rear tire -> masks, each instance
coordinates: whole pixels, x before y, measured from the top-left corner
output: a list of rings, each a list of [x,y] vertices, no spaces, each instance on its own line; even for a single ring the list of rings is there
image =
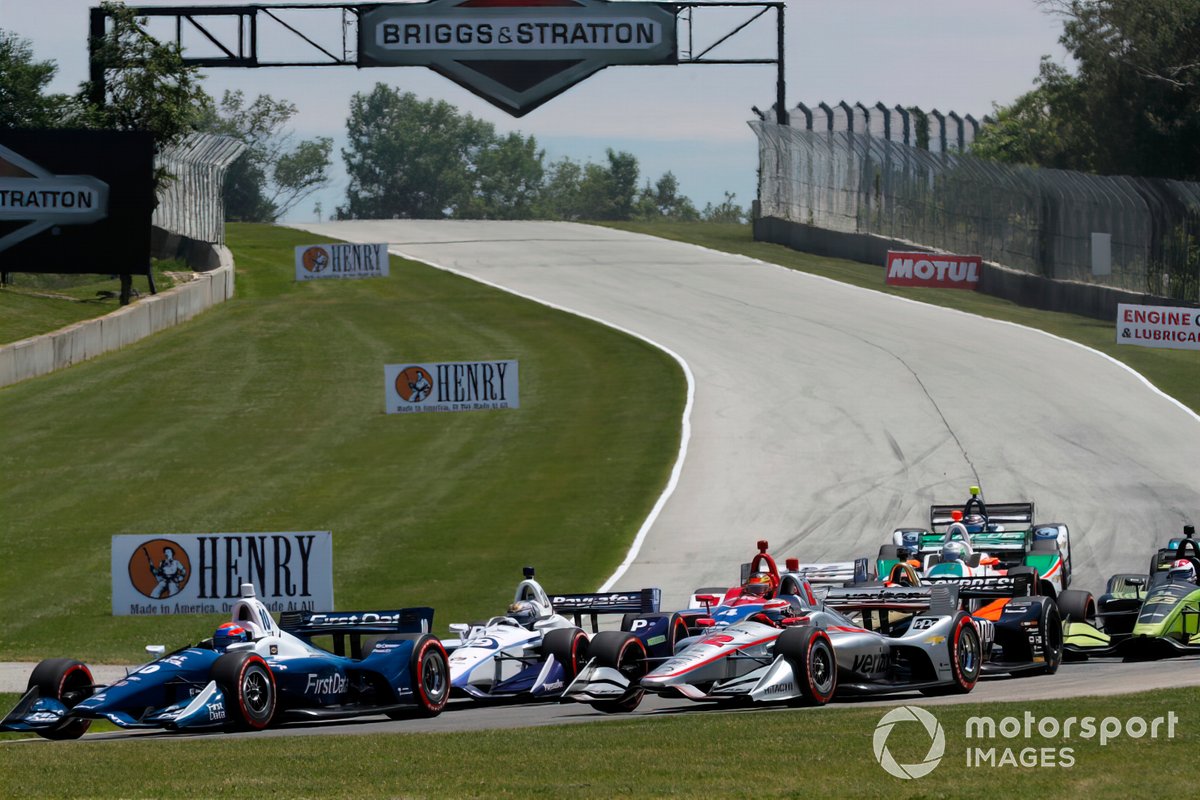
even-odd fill
[[[775,655],[784,657],[792,667],[800,694],[799,703],[803,705],[824,705],[834,698],[837,685],[837,671],[836,656],[827,633],[823,630],[807,626],[786,629],[777,640],[773,651]]]
[[[541,647],[542,655],[551,656],[563,667],[564,673],[563,682],[564,688],[575,678],[588,660],[589,642],[587,635],[580,628],[558,628],[545,633]]]
[[[209,677],[217,683],[225,697],[228,717],[237,728],[248,730],[262,730],[270,724],[275,714],[277,702],[276,682],[263,657],[251,652],[235,652],[222,655],[212,664]]]
[[[1045,667],[1041,673],[1049,675],[1054,674],[1062,663],[1064,652],[1064,640],[1062,618],[1058,604],[1053,600],[1048,599],[1044,602],[1041,617],[1042,655],[1045,662]]]
[[[645,646],[634,634],[626,632],[609,631],[596,634],[589,645],[589,657],[599,665],[617,669],[629,682],[631,687],[639,687],[640,679],[648,672],[647,653]],[[631,693],[621,699],[609,701],[594,701],[590,703],[593,709],[606,713],[626,713],[634,711],[643,699],[645,691],[639,688],[635,688]]]
[[[1094,624],[1096,619],[1096,606],[1095,601],[1091,593],[1084,590],[1064,590],[1057,599],[1058,608],[1063,619],[1070,622],[1085,622],[1089,624]]]
[[[27,689],[38,688],[40,697],[57,699],[70,709],[94,693],[94,679],[87,666],[79,661],[67,658],[45,659],[34,668],[27,685]],[[37,731],[38,735],[46,739],[57,740],[79,739],[90,727],[92,720],[74,718],[55,728]]]

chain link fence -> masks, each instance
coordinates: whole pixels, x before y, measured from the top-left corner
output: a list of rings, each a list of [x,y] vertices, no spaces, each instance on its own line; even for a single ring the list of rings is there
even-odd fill
[[[154,225],[171,233],[202,242],[224,244],[225,235],[223,190],[226,170],[245,151],[246,145],[232,137],[209,134],[193,133],[176,145],[162,150],[156,157],[155,167],[164,169],[174,177],[159,193],[158,204],[152,219]]]
[[[879,235],[945,251],[977,255],[1007,267],[1054,279],[1089,282],[1186,301],[1200,301],[1200,184],[1166,180],[1102,176],[1059,170],[1004,165],[964,153],[965,137],[946,135],[944,125],[938,132],[936,149],[914,146],[906,120],[904,136],[882,130],[863,108],[857,127],[855,108],[846,108],[844,124],[833,124],[834,116],[817,115],[818,126],[812,114],[792,117],[800,127],[755,120],[750,123],[759,140],[760,163],[759,214],[841,232]]]

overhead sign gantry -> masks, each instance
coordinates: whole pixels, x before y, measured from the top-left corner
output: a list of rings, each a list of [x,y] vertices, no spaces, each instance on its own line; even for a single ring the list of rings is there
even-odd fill
[[[431,0],[417,3],[233,5],[130,7],[138,17],[167,18],[174,21],[174,41],[182,50],[185,63],[202,67],[427,66],[517,118],[524,115],[603,68],[616,65],[756,64],[777,66],[776,105],[778,121],[785,121],[784,38],[784,2],[777,0],[742,2],[613,2],[609,0]],[[774,57],[722,58],[716,51],[773,10],[778,40]],[[696,17],[720,9],[745,11],[745,18],[710,44],[695,46]],[[106,31],[107,10],[94,7],[91,11],[91,80],[98,102],[103,102],[105,65],[99,60],[97,46]],[[301,20],[322,14],[339,23],[341,47],[320,43]],[[264,58],[261,37],[268,26],[291,43],[287,58]],[[209,51],[201,55],[193,44]]]

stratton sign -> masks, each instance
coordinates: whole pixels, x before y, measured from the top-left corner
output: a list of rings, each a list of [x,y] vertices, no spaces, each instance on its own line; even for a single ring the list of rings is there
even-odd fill
[[[515,116],[521,116],[607,66],[621,64],[677,64],[675,14],[668,6],[652,3],[593,0],[434,0],[426,3],[364,6],[359,21],[359,66],[426,65]]]

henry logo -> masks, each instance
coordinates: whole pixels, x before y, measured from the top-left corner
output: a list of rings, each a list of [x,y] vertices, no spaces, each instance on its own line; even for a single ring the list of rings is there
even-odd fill
[[[190,559],[183,547],[170,539],[155,539],[142,544],[131,556],[128,567],[130,582],[144,596],[156,600],[172,597],[184,589],[191,575]]]
[[[912,706],[901,706],[888,711],[878,723],[873,736],[873,750],[876,760],[886,772],[895,777],[906,780],[920,778],[932,772],[940,762],[945,750],[945,738],[943,729],[935,716],[920,707]],[[886,746],[889,736],[896,725],[904,722],[915,722],[920,724],[930,739],[930,747],[922,761],[914,764],[899,764]],[[910,739],[912,726],[905,726],[905,732]]]
[[[433,388],[432,378],[426,370],[419,366],[409,366],[400,372],[395,379],[395,387],[401,398],[408,402],[415,403],[422,402],[430,396]]]
[[[311,273],[321,273],[329,267],[330,261],[330,256],[328,251],[324,248],[320,246],[313,246],[304,251],[302,258],[302,264],[305,270]]]

